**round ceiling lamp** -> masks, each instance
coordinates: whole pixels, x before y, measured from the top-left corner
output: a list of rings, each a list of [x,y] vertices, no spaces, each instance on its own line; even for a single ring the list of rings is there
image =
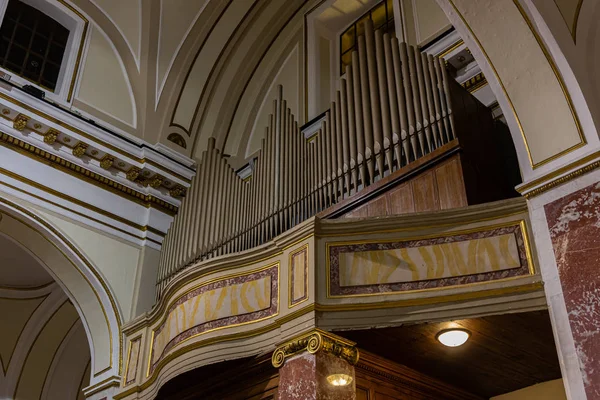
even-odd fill
[[[448,329],[439,332],[436,337],[439,342],[448,347],[457,347],[462,345],[468,340],[470,336],[470,332],[464,329]]]
[[[333,386],[345,386],[349,385],[352,381],[353,379],[350,375],[344,374],[334,374],[327,376],[327,381]]]

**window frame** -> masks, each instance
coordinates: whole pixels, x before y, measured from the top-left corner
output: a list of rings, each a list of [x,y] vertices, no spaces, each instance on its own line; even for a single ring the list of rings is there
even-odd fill
[[[68,38],[60,68],[55,90],[53,91],[18,75],[15,72],[0,66],[0,71],[11,76],[10,81],[18,86],[31,85],[45,92],[45,97],[50,100],[60,104],[66,105],[72,103],[75,86],[76,75],[81,62],[85,38],[88,31],[88,20],[78,11],[63,0],[18,0],[47,15],[65,27],[69,32]],[[6,9],[10,0],[0,0],[0,27],[4,19]]]
[[[342,60],[344,55],[351,52],[357,48],[357,23],[367,16],[372,20],[372,12],[383,4],[385,9],[386,19],[385,25],[389,27],[391,25],[395,31],[396,27],[395,22],[394,10],[395,8],[393,0],[391,1],[393,6],[392,12],[390,14],[388,7],[389,0],[381,0],[374,5],[368,10],[357,18],[340,32],[338,36],[338,55],[337,55],[339,70],[339,75],[341,78],[345,73],[345,68]],[[342,38],[350,29],[354,29],[354,44],[345,51],[343,51]]]

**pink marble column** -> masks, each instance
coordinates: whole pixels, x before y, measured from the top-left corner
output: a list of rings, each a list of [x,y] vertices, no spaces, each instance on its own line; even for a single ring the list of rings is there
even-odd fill
[[[305,352],[286,360],[284,365],[279,369],[279,377],[278,400],[356,400],[355,378],[354,367],[344,360],[333,355],[321,351],[314,354]],[[352,383],[346,386],[332,386],[327,380],[328,375],[342,373],[352,377]]]
[[[544,210],[546,215],[567,311],[586,392],[588,399],[600,399],[600,182],[545,205]]]

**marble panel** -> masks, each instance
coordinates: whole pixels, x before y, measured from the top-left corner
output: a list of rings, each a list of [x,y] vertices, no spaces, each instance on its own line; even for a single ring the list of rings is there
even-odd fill
[[[278,311],[278,277],[279,263],[271,266],[244,274],[220,278],[203,284],[190,291],[173,303],[167,311],[165,320],[154,332],[152,341],[151,370],[170,349],[183,341],[200,334],[219,329],[259,321],[277,315]]]
[[[137,338],[130,342],[130,349],[128,355],[126,372],[125,385],[127,385],[135,381],[136,378],[139,361],[141,338]]]
[[[502,279],[533,274],[533,267],[523,222],[516,222],[510,225],[465,233],[458,232],[453,234],[414,240],[329,244],[328,251],[329,296],[361,295],[436,288]]]
[[[596,183],[550,203],[544,206],[563,294],[586,392],[589,399],[600,398],[600,230],[600,183]]]

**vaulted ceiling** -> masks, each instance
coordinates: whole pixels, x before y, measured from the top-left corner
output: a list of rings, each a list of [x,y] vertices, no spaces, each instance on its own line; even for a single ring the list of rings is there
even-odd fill
[[[303,15],[320,0],[131,0],[126,2],[111,0],[66,0],[91,20],[94,29],[101,31],[107,38],[119,56],[133,93],[136,119],[134,134],[151,143],[160,142],[191,157],[200,157],[210,135],[217,138],[217,146],[228,154],[244,156],[245,146],[263,98],[282,63],[293,51],[302,52]],[[184,142],[185,149],[166,139],[171,134],[180,135]]]

